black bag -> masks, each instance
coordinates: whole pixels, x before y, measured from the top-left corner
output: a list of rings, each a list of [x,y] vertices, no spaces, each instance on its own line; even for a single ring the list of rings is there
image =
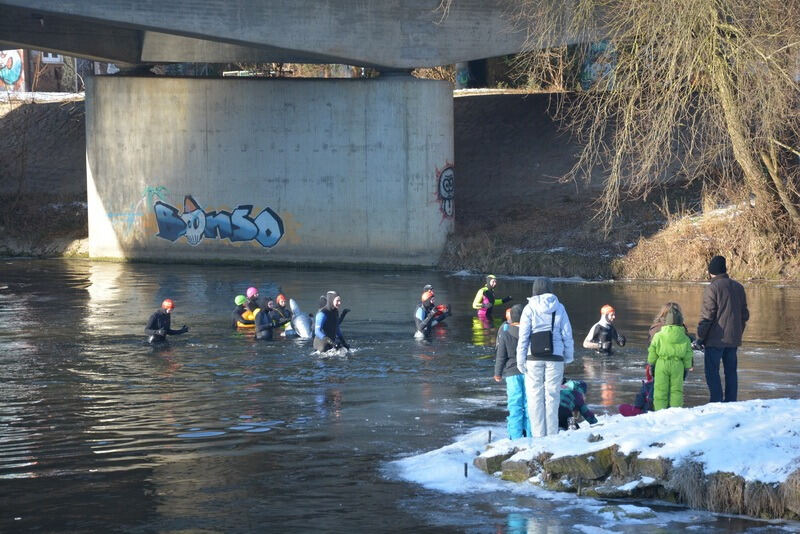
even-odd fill
[[[553,333],[555,317],[555,311],[551,316],[551,329],[546,331],[535,332],[530,335],[530,349],[531,353],[529,359],[561,361],[564,357],[553,355]]]

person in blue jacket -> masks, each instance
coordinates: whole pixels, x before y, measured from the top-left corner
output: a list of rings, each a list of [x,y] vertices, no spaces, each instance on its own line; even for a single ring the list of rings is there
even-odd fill
[[[341,347],[348,349],[350,348],[342,334],[340,327],[339,312],[342,302],[341,298],[336,291],[328,291],[326,294],[326,304],[317,313],[315,319],[315,334],[313,342],[314,349],[320,352],[324,352],[333,348],[337,349]]]
[[[589,409],[585,402],[585,397],[588,386],[585,381],[579,380],[566,380],[562,386],[560,393],[559,418],[559,430],[571,430],[579,427],[575,420],[578,412],[590,424],[597,424],[597,419],[593,412]],[[575,427],[570,429],[570,423]]]
[[[524,376],[517,367],[516,356],[517,346],[519,339],[519,322],[523,309],[523,305],[517,304],[506,310],[506,321],[501,326],[498,332],[494,376],[494,380],[499,383],[504,380],[506,384],[508,413],[507,420],[508,435],[512,440],[531,435],[530,421],[527,414]]]

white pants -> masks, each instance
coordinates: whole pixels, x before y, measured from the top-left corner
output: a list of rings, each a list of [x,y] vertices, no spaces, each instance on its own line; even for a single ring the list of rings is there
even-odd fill
[[[532,433],[533,437],[541,437],[557,433],[559,429],[558,422],[561,383],[565,366],[564,362],[530,360],[526,362],[525,387]]]

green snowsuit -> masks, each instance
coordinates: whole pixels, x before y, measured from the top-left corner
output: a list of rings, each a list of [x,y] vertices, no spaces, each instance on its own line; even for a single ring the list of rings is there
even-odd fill
[[[655,334],[648,349],[648,363],[655,366],[654,389],[653,401],[655,411],[668,407],[683,407],[683,389],[684,369],[692,368],[693,354],[690,340],[685,331],[685,327],[679,324],[667,324],[662,327],[660,331]]]

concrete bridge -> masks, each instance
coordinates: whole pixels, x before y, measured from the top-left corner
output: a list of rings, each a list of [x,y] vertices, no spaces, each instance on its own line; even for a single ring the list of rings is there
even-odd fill
[[[436,261],[453,226],[455,176],[452,89],[449,83],[411,78],[411,68],[448,64],[521,51],[526,33],[513,30],[507,16],[508,0],[458,0],[444,19],[437,0],[180,0],[156,2],[61,0],[0,0],[0,46],[43,49],[130,66],[176,62],[267,62],[340,63],[378,68],[382,76],[372,79],[228,79],[119,76],[97,77],[87,83],[87,176],[91,256],[130,259],[220,260],[430,265]],[[561,43],[575,40],[565,34]]]

